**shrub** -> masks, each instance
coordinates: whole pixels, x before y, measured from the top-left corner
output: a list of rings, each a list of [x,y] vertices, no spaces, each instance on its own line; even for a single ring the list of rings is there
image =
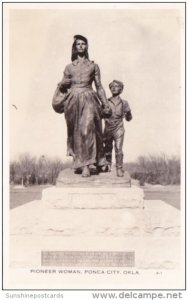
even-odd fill
[[[137,161],[136,163],[129,163],[125,164],[125,167],[130,174],[133,179],[135,179],[139,180],[140,184],[140,185],[144,185],[144,183],[156,184],[166,185],[171,184],[180,184],[180,174],[181,176],[180,159],[177,157],[167,157],[166,155],[162,154],[160,155],[156,155],[140,156]]]
[[[59,172],[69,166],[69,165],[66,161],[64,164],[60,158],[53,158],[53,159],[46,157],[43,155],[38,158],[34,157],[27,153],[20,155],[19,159],[16,161],[12,161],[10,164],[10,183],[13,184],[21,184],[26,186],[30,185],[39,184],[37,185],[44,184],[55,184],[57,176],[58,176]]]

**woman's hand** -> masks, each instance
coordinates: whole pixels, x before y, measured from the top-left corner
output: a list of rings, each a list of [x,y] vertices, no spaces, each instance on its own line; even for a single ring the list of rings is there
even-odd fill
[[[67,89],[69,89],[71,85],[71,79],[69,78],[63,78],[63,80],[62,81],[58,83],[59,90],[63,93],[67,92]]]
[[[70,78],[66,78],[63,80],[63,84],[66,85],[70,85],[71,83],[71,79]]]
[[[66,85],[66,87],[71,85],[71,79],[66,77],[64,78],[63,79],[60,83],[61,88],[62,87],[65,87]]]

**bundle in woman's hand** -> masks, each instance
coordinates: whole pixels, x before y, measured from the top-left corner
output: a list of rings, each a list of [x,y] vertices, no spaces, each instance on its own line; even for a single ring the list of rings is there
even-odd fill
[[[55,111],[55,112],[59,113],[63,113],[64,111],[64,107],[65,101],[66,101],[69,94],[68,90],[62,89],[61,83],[59,83],[55,91],[52,101],[52,106]]]

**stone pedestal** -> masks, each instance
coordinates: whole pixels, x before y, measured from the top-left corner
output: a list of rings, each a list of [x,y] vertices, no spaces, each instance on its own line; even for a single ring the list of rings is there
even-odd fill
[[[96,187],[72,187],[68,187],[51,187],[43,190],[42,196],[42,200],[45,207],[52,208],[67,208],[71,209],[75,208],[86,209],[113,209],[117,208],[142,209],[144,206],[144,194],[142,189],[138,187],[134,186],[130,187]]]
[[[79,288],[91,289],[108,288],[132,289],[165,288],[183,288],[184,283],[182,277],[183,271],[181,263],[182,253],[180,238],[180,212],[176,209],[159,200],[145,201],[142,188],[123,183],[123,179],[118,183],[119,178],[111,179],[111,186],[105,179],[105,172],[102,176],[103,185],[95,182],[92,188],[92,176],[89,178],[90,182],[89,187],[80,175],[73,175],[72,187],[70,177],[66,174],[63,185],[61,180],[61,186],[48,188],[43,190],[42,201],[34,201],[11,211],[11,231],[10,250],[11,282],[7,283],[7,287],[20,287],[21,283],[18,274],[16,275],[17,270],[29,269],[31,273],[29,277],[24,279],[27,287],[29,288],[33,279],[35,288],[63,288]],[[40,269],[54,270],[56,274],[52,276],[49,282],[42,280],[39,284],[35,271]],[[102,277],[90,276],[91,272],[104,272]],[[165,277],[157,278],[155,274],[161,271],[165,272]],[[67,272],[79,271],[77,275],[67,276]],[[132,276],[137,273],[141,275]]]
[[[117,178],[115,168],[114,170],[113,168],[111,172],[106,172],[93,175],[89,177],[85,178],[80,175],[74,173],[74,169],[68,168],[59,173],[58,177],[56,181],[56,187],[69,187],[74,188],[72,187],[77,187],[81,188],[82,187],[87,188],[92,187],[90,188],[99,187],[130,187],[131,185],[131,179],[129,173],[125,171],[123,177],[118,177]]]
[[[145,224],[143,219],[144,197],[143,189],[135,186],[131,186],[130,176],[126,171],[123,177],[117,177],[115,172],[101,173],[98,175],[94,175],[88,178],[84,178],[80,175],[74,174],[73,170],[67,169],[60,173],[57,180],[57,186],[46,189],[43,190],[42,197],[43,207],[46,207],[46,213],[44,217],[44,229],[58,232],[67,232],[67,224],[68,226],[68,234],[73,233],[79,229],[80,233],[95,234],[105,233],[111,232],[111,234],[118,235],[118,232],[123,230],[125,234],[137,234],[140,232],[144,231]],[[64,209],[69,209],[68,220],[64,215]],[[70,220],[74,220],[75,224],[71,224]]]

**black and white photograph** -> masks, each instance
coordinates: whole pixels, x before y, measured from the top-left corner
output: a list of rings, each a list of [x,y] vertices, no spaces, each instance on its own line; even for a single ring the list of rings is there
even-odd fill
[[[172,2],[74,3],[36,3],[5,3],[3,7],[3,211],[3,289],[42,290],[92,290],[96,289],[133,290],[185,290],[185,95],[185,3]]]

